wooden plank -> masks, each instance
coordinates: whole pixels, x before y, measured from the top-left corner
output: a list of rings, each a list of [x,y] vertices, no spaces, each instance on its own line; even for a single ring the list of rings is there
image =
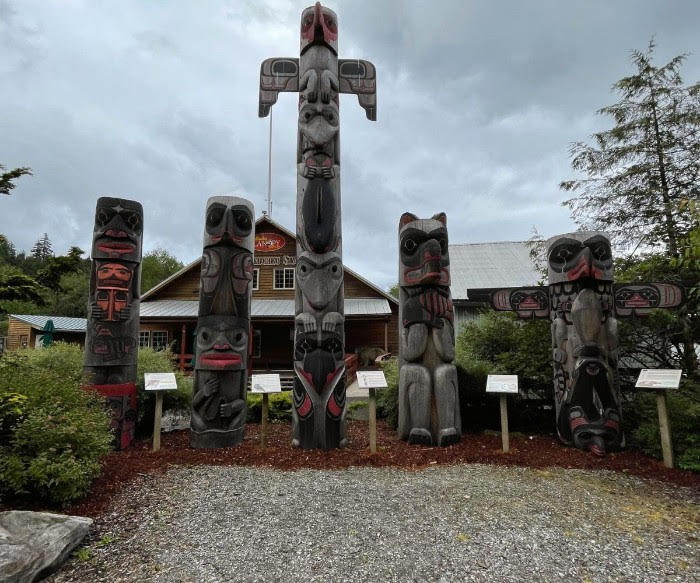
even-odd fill
[[[156,391],[156,398],[154,422],[153,439],[153,452],[157,452],[160,448],[161,426],[162,411],[163,399],[163,391]]]
[[[268,421],[269,409],[269,396],[267,393],[263,393],[262,407],[261,422],[261,445],[262,449],[265,449],[267,445]]]
[[[500,410],[501,424],[502,444],[504,454],[509,452],[509,433],[508,424],[507,401],[507,394],[500,394]]]
[[[376,444],[376,434],[377,430],[376,417],[376,388],[369,388],[369,403],[368,412],[369,430],[370,452],[374,455],[377,451]]]

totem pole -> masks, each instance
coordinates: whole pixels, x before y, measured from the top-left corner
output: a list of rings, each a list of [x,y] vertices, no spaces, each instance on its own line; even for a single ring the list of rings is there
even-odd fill
[[[113,413],[113,429],[115,433],[115,446],[127,447],[132,440],[136,411],[136,391],[135,387],[139,330],[140,269],[142,251],[143,211],[140,203],[119,198],[101,197],[97,202],[91,255],[92,261],[89,293],[84,368],[88,382],[101,394],[107,398]]]
[[[399,424],[398,429],[400,438],[411,443],[445,446],[461,441],[461,424],[456,367],[452,363],[455,357],[454,313],[450,290],[450,272],[448,242],[445,213],[436,214],[431,219],[421,219],[409,213],[403,213],[399,225]]]
[[[297,157],[297,251],[294,367],[297,376],[293,393],[293,445],[305,448],[336,448],[345,445],[344,315],[341,219],[339,129],[339,93],[355,93],[369,120],[376,120],[376,75],[374,66],[369,61],[337,59],[338,33],[336,14],[318,3],[302,12],[300,58],[271,58],[261,64],[259,117],[267,116],[280,91],[299,92],[299,123]]]
[[[617,318],[646,316],[655,308],[671,308],[680,305],[684,291],[679,285],[663,283],[614,284],[612,253],[608,236],[599,232],[577,232],[552,237],[547,242],[549,287],[511,288],[495,291],[490,300],[496,310],[514,310],[522,319],[549,318],[551,322],[554,376],[554,389],[557,433],[561,441],[601,456],[624,446],[617,367]]]
[[[218,448],[239,444],[243,439],[247,411],[246,396],[249,362],[251,289],[253,274],[254,226],[254,207],[247,199],[225,196],[209,197],[206,212],[203,255],[201,264],[199,314],[196,333],[194,377],[191,422],[191,446],[197,448]]]

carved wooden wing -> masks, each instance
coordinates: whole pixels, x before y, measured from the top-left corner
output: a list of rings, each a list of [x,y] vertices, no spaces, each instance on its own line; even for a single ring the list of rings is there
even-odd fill
[[[494,309],[501,311],[515,311],[520,319],[541,319],[548,318],[550,313],[550,305],[547,287],[530,287],[528,288],[508,288],[497,290],[491,294],[491,304]]]
[[[266,117],[269,113],[271,106],[276,103],[279,92],[297,92],[299,84],[299,58],[271,58],[265,60],[261,65],[260,80],[259,103],[259,117]]]
[[[358,59],[338,59],[338,68],[339,92],[357,94],[360,105],[365,109],[367,119],[372,121],[376,121],[377,106],[376,105],[376,70],[373,64],[369,61]]]
[[[630,317],[645,317],[655,308],[673,308],[679,306],[684,298],[684,289],[682,285],[665,283],[640,283],[638,284],[617,284],[613,285],[615,313],[617,317],[623,318]]]

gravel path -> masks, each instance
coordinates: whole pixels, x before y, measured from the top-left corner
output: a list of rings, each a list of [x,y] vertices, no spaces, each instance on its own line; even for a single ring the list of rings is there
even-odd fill
[[[479,465],[457,465],[418,471],[364,468],[335,471],[303,470],[292,472],[246,467],[179,467],[160,475],[142,477],[123,492],[82,552],[48,580],[54,583],[70,581],[92,582],[353,581],[697,581],[700,570],[700,511],[692,491],[615,473],[556,469],[545,470]]]

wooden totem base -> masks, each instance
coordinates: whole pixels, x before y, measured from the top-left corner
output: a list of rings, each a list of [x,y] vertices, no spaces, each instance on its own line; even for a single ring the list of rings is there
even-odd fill
[[[219,448],[235,446],[243,442],[244,434],[244,426],[233,430],[210,430],[199,432],[192,430],[190,440],[190,446],[194,448],[200,448],[204,449],[211,448]]]

